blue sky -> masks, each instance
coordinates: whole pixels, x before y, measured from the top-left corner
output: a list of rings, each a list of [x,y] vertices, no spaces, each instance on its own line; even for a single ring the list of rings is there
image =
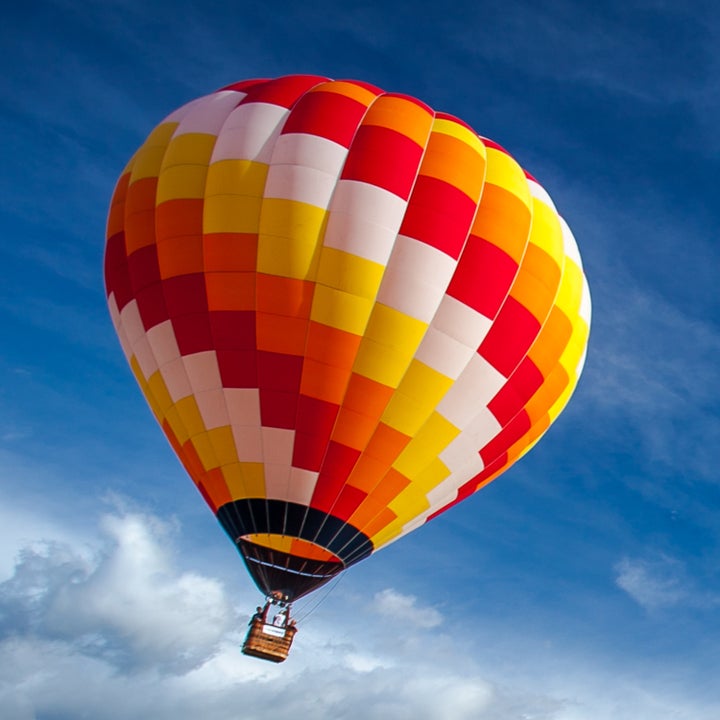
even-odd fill
[[[713,720],[719,717],[720,545],[720,315],[717,181],[720,152],[720,12],[709,2],[504,2],[283,2],[32,0],[6,8],[0,31],[0,127],[4,147],[0,187],[0,713],[7,720],[166,718],[337,718],[527,720]],[[101,273],[106,211],[115,180],[131,153],[159,120],[186,101],[236,80],[298,72],[355,78],[419,97],[436,109],[453,113],[507,148],[547,188],[578,239],[593,297],[593,326],[585,374],[565,413],[536,448],[502,478],[457,508],[350,570],[325,600],[322,590],[297,609],[307,616],[289,662],[279,667],[240,656],[238,645],[258,596],[238,557],[173,456],[130,376],[107,314]]]

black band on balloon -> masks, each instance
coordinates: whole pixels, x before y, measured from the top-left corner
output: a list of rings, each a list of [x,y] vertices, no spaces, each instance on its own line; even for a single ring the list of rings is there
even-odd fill
[[[323,584],[348,566],[368,557],[373,551],[372,542],[365,534],[343,520],[311,507],[285,501],[254,498],[229,502],[218,509],[217,518],[240,552],[258,587],[267,594],[273,591],[280,591],[295,599]],[[320,561],[297,557],[253,543],[245,538],[254,534],[275,534],[298,538],[319,545],[338,557],[340,561]]]
[[[233,501],[224,505],[218,510],[217,517],[225,530],[234,542],[245,535],[269,533],[299,538],[319,545],[335,555],[346,565],[355,563],[371,554],[374,546],[366,535],[345,521],[314,508],[281,500],[251,498]]]

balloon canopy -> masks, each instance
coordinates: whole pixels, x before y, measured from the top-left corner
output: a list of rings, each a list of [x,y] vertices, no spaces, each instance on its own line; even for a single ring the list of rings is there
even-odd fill
[[[366,83],[303,75],[239,82],[186,104],[158,125],[128,163],[117,184],[108,218],[105,275],[110,312],[127,359],[147,401],[183,465],[239,551],[260,590],[294,600],[461,501],[497,477],[536,443],[568,402],[583,366],[590,322],[590,298],[575,240],[544,189],[501,146],[476,134],[467,124],[406,95],[387,93]]]

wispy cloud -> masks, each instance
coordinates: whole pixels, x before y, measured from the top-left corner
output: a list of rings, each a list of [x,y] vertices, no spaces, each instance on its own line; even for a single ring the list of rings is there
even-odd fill
[[[677,607],[710,608],[720,604],[720,598],[698,588],[697,584],[688,576],[685,566],[680,560],[664,555],[659,555],[650,559],[624,557],[615,566],[615,583],[646,611],[668,610]]]
[[[409,625],[427,629],[439,626],[443,623],[443,616],[435,608],[418,605],[416,597],[400,593],[389,587],[375,595],[373,609],[379,614],[398,622],[403,627]]]

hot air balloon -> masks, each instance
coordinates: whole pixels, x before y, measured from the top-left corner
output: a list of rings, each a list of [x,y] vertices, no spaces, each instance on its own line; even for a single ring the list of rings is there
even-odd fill
[[[533,446],[558,416],[575,388],[584,362],[590,322],[590,298],[575,240],[544,189],[501,146],[481,136],[462,121],[406,95],[385,92],[367,83],[301,75],[239,82],[183,105],[155,128],[122,172],[112,199],[107,227],[105,277],[110,313],[128,362],[159,424],[197,488],[240,553],[254,581],[270,602],[288,605],[487,485]],[[285,648],[257,651],[256,655],[282,661],[290,644],[284,635]]]

